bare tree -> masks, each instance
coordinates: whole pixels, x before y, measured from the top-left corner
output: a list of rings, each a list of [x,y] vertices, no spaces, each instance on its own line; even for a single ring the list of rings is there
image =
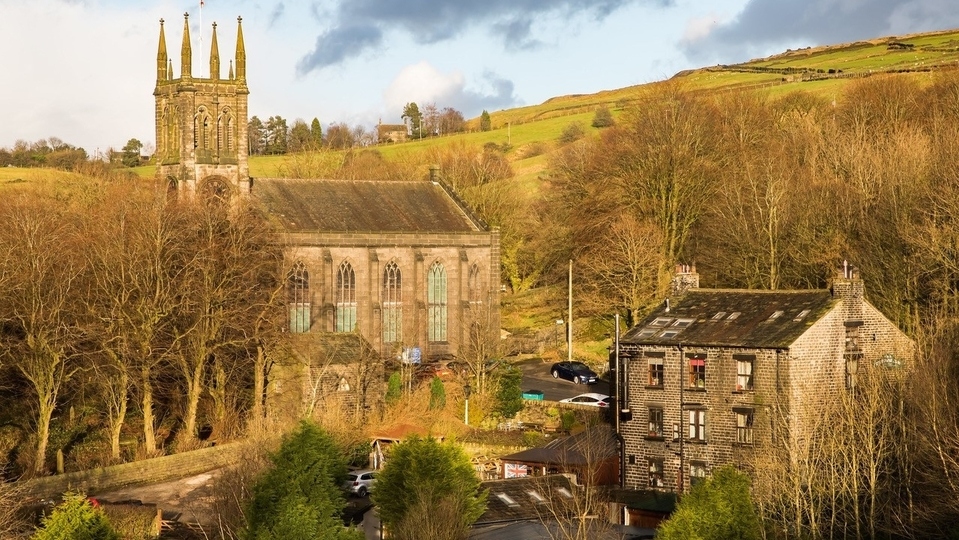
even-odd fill
[[[566,473],[567,482],[555,475],[541,477],[536,485],[543,498],[543,504],[535,505],[540,519],[551,540],[586,540],[611,536],[613,518],[610,514],[610,501],[603,483],[607,481],[609,460],[616,461],[615,444],[609,425],[595,425],[567,438],[565,444],[553,444],[559,451],[555,466]],[[581,418],[585,422],[594,423],[595,419]]]
[[[197,432],[197,422],[201,393],[208,388],[213,402],[213,418],[217,423],[225,420],[228,407],[228,389],[235,386],[234,376],[251,377],[251,359],[248,351],[257,337],[252,335],[253,329],[268,327],[257,322],[262,320],[263,307],[278,299],[276,292],[280,280],[273,274],[279,271],[278,251],[268,247],[267,235],[268,227],[245,208],[229,208],[223,205],[198,203],[184,209],[193,217],[187,242],[192,250],[181,263],[184,271],[178,304],[175,308],[175,326],[173,333],[174,360],[184,385],[183,418],[185,440],[195,439]]]
[[[0,239],[0,251],[18,255],[4,260],[6,267],[0,274],[9,278],[2,303],[3,319],[8,326],[4,336],[6,355],[29,385],[35,397],[37,439],[33,467],[34,473],[41,474],[46,470],[46,455],[50,432],[50,422],[63,388],[80,367],[82,332],[77,322],[80,297],[79,282],[81,266],[76,250],[77,238],[74,219],[62,206],[58,207],[51,201],[21,196],[7,200],[0,210],[5,227]]]

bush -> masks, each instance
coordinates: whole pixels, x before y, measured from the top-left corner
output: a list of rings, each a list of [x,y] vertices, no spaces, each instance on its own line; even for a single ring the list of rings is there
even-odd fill
[[[433,410],[436,409],[442,409],[446,403],[446,398],[445,387],[442,380],[438,377],[434,376],[431,382],[430,389],[430,396],[429,409]]]
[[[495,411],[505,418],[513,418],[524,406],[522,395],[522,372],[515,367],[509,366],[501,375],[499,381],[499,387],[496,396],[497,405]]]
[[[529,158],[544,154],[545,154],[549,151],[549,147],[546,142],[540,141],[536,141],[531,143],[526,146],[523,152],[523,158]]]
[[[121,540],[121,536],[113,529],[105,515],[97,508],[82,494],[71,493],[66,495],[63,503],[56,507],[52,513],[43,519],[41,528],[32,538],[36,540]]]
[[[387,384],[387,388],[385,396],[385,400],[388,405],[393,405],[398,402],[402,394],[402,383],[401,374],[398,372],[394,372],[389,377]]]
[[[600,107],[595,112],[591,126],[597,128],[601,128],[613,126],[615,123],[609,109],[605,107]]]
[[[481,484],[467,456],[459,446],[453,443],[442,443],[430,438],[413,437],[393,446],[385,466],[378,475],[372,498],[387,529],[392,531],[391,537],[400,540],[428,538],[432,540],[452,540],[466,537],[470,526],[486,509],[486,494],[480,490]]]
[[[332,437],[315,424],[303,421],[293,433],[286,437],[277,453],[270,457],[272,466],[256,483],[248,513],[247,539],[252,540],[283,539],[295,540],[330,539],[362,539],[362,533],[345,527],[340,519],[346,505],[345,494],[340,487],[348,472],[342,454]]]
[[[758,540],[761,536],[761,528],[759,519],[750,497],[750,480],[746,475],[727,465],[715,470],[712,477],[693,487],[690,493],[682,498],[670,518],[662,524],[656,537],[665,540],[676,540],[694,538],[705,540],[722,540],[734,538],[744,540]]]
[[[564,129],[560,137],[560,142],[565,143],[571,143],[577,141],[585,136],[585,131],[582,124],[578,122],[573,122]]]

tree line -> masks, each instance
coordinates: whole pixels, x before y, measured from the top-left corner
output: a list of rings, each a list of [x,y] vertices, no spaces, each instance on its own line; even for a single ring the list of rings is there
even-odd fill
[[[137,451],[149,456],[173,447],[191,448],[206,428],[224,438],[242,432],[244,420],[262,416],[266,347],[277,330],[280,254],[266,239],[268,229],[253,210],[229,211],[221,205],[171,202],[140,180],[106,172],[97,183],[67,193],[38,190],[8,194],[0,204],[0,218],[5,223],[0,236],[0,373],[7,387],[0,397],[7,411],[4,436],[14,459],[10,472],[46,473],[57,450],[82,460],[82,440],[98,448],[98,440],[108,446],[113,460],[121,460],[121,442],[131,437],[142,442]]]
[[[376,129],[370,130],[359,124],[351,126],[344,122],[332,122],[324,131],[318,117],[309,122],[297,118],[290,126],[287,120],[278,115],[269,117],[264,121],[256,116],[251,117],[248,124],[249,155],[267,155],[288,154],[323,149],[344,150],[372,146],[380,142]],[[410,138],[419,138],[463,132],[466,128],[466,122],[461,112],[450,107],[440,109],[433,103],[428,103],[421,109],[414,101],[404,106],[402,117]]]
[[[46,167],[64,170],[72,170],[89,159],[86,150],[67,143],[56,137],[51,137],[46,139],[41,139],[32,143],[25,140],[17,140],[12,148],[0,148],[0,167],[12,166],[17,167]]]

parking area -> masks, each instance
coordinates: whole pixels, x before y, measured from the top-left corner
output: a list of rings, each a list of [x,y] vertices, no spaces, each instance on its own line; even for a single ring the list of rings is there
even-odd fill
[[[578,384],[562,379],[554,379],[549,372],[553,363],[544,361],[538,358],[516,361],[513,365],[520,369],[523,374],[522,388],[524,392],[535,390],[543,392],[545,400],[556,401],[582,394],[592,392],[610,395],[609,383],[605,380],[601,379],[595,384],[588,385],[584,384]]]

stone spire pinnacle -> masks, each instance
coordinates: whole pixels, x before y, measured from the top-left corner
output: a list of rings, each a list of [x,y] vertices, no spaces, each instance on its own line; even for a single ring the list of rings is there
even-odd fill
[[[160,22],[160,29],[158,50],[157,57],[157,81],[164,81],[168,79],[167,67],[168,65],[168,56],[166,47],[164,27],[164,21],[161,17]]]
[[[213,22],[213,30],[210,57],[210,78],[214,80],[220,80],[220,61],[217,41],[216,30],[217,23]]]
[[[236,77],[239,82],[245,83],[246,79],[246,58],[242,27],[242,17],[237,18],[238,25],[236,51]]]
[[[181,49],[181,79],[187,80],[192,78],[192,50],[189,29],[189,14],[184,12],[184,24],[183,39]]]

